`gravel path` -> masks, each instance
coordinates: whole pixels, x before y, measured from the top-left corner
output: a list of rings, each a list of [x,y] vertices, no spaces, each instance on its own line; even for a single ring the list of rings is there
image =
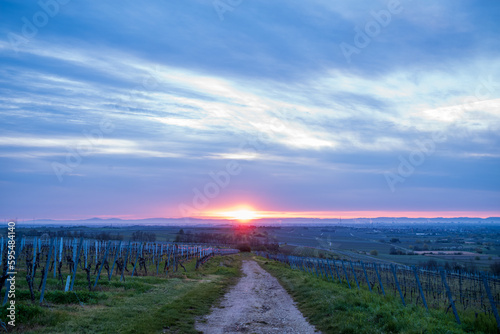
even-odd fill
[[[296,307],[294,302],[290,296],[278,282],[275,278],[265,271],[254,261],[243,261],[242,268],[244,275],[237,284],[225,296],[219,308],[212,308],[212,312],[196,323],[196,329],[208,334],[225,333],[318,333],[307,321]]]

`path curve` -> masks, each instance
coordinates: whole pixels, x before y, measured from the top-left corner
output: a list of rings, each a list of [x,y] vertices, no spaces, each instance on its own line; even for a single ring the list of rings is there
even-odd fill
[[[310,325],[298,309],[291,297],[279,283],[276,279],[264,270],[254,260],[244,260],[242,266],[243,276],[239,281],[224,297],[219,307],[212,309],[211,313],[198,321],[195,326],[197,330],[207,334],[230,333],[299,333],[303,334],[318,333],[312,325]]]

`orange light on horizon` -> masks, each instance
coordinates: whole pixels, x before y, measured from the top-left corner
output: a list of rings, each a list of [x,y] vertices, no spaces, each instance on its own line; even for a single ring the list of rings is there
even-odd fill
[[[205,212],[197,217],[199,218],[218,219],[237,220],[241,222],[248,222],[257,219],[270,218],[268,219],[293,218],[345,219],[360,218],[396,217],[417,218],[439,218],[473,217],[484,218],[500,215],[495,212],[490,212],[486,213],[462,211],[287,211],[270,211],[258,210],[248,206],[236,206],[238,207],[226,208]]]
[[[258,218],[258,216],[256,212],[251,210],[235,210],[237,211],[232,211],[222,212],[221,214],[226,217],[232,219],[237,220],[241,222],[247,222],[254,219]]]
[[[264,216],[259,213],[260,212],[247,205],[225,209],[222,209],[214,211],[206,212],[204,215],[213,218],[221,218],[231,220],[236,220],[242,222],[248,222],[252,220],[260,218],[264,218]]]

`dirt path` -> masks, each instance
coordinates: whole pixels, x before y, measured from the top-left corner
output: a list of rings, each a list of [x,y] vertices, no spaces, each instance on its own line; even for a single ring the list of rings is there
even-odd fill
[[[208,334],[225,333],[318,333],[307,321],[296,307],[291,297],[278,282],[275,278],[265,271],[254,261],[243,261],[242,271],[244,275],[237,284],[225,296],[219,308],[212,308],[212,312],[196,323],[196,329]]]

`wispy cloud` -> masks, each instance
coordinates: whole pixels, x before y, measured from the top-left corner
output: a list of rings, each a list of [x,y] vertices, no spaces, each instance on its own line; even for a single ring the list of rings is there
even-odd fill
[[[349,207],[382,206],[381,210],[415,206],[421,209],[451,210],[452,203],[431,195],[442,207],[424,201],[420,203],[406,188],[420,194],[437,193],[461,203],[468,190],[473,189],[489,204],[499,196],[484,179],[498,178],[498,151],[500,119],[500,44],[494,32],[499,30],[494,3],[475,5],[462,1],[444,1],[425,5],[401,0],[402,10],[349,65],[337,46],[344,41],[351,42],[356,30],[374,17],[370,12],[382,10],[388,5],[382,1],[332,2],[320,0],[293,4],[281,2],[247,1],[220,22],[210,3],[198,1],[188,3],[154,2],[143,4],[108,2],[70,3],[27,44],[14,51],[7,35],[22,29],[22,17],[40,8],[28,3],[6,3],[5,9],[9,14],[0,30],[0,158],[7,190],[13,191],[29,170],[40,191],[64,187],[55,177],[47,180],[53,162],[64,162],[66,155],[87,140],[85,133],[99,131],[102,121],[112,124],[114,131],[104,134],[90,154],[68,176],[87,180],[89,185],[74,190],[90,194],[92,182],[106,178],[110,189],[129,183],[135,174],[148,179],[145,187],[168,186],[166,195],[159,190],[139,203],[150,210],[149,202],[166,208],[164,215],[175,215],[178,202],[189,201],[194,187],[202,187],[208,174],[232,160],[242,163],[243,171],[212,205],[236,198],[266,199],[285,209],[305,211],[329,211],[333,201]],[[384,183],[384,171],[397,169],[400,157],[407,158],[421,142],[438,133],[445,137],[399,192],[402,199],[395,199]],[[458,176],[469,179],[461,192]],[[300,194],[314,194],[310,200]],[[430,186],[438,181],[438,191]],[[481,207],[492,211],[493,205]],[[138,208],[137,215],[147,212]]]

